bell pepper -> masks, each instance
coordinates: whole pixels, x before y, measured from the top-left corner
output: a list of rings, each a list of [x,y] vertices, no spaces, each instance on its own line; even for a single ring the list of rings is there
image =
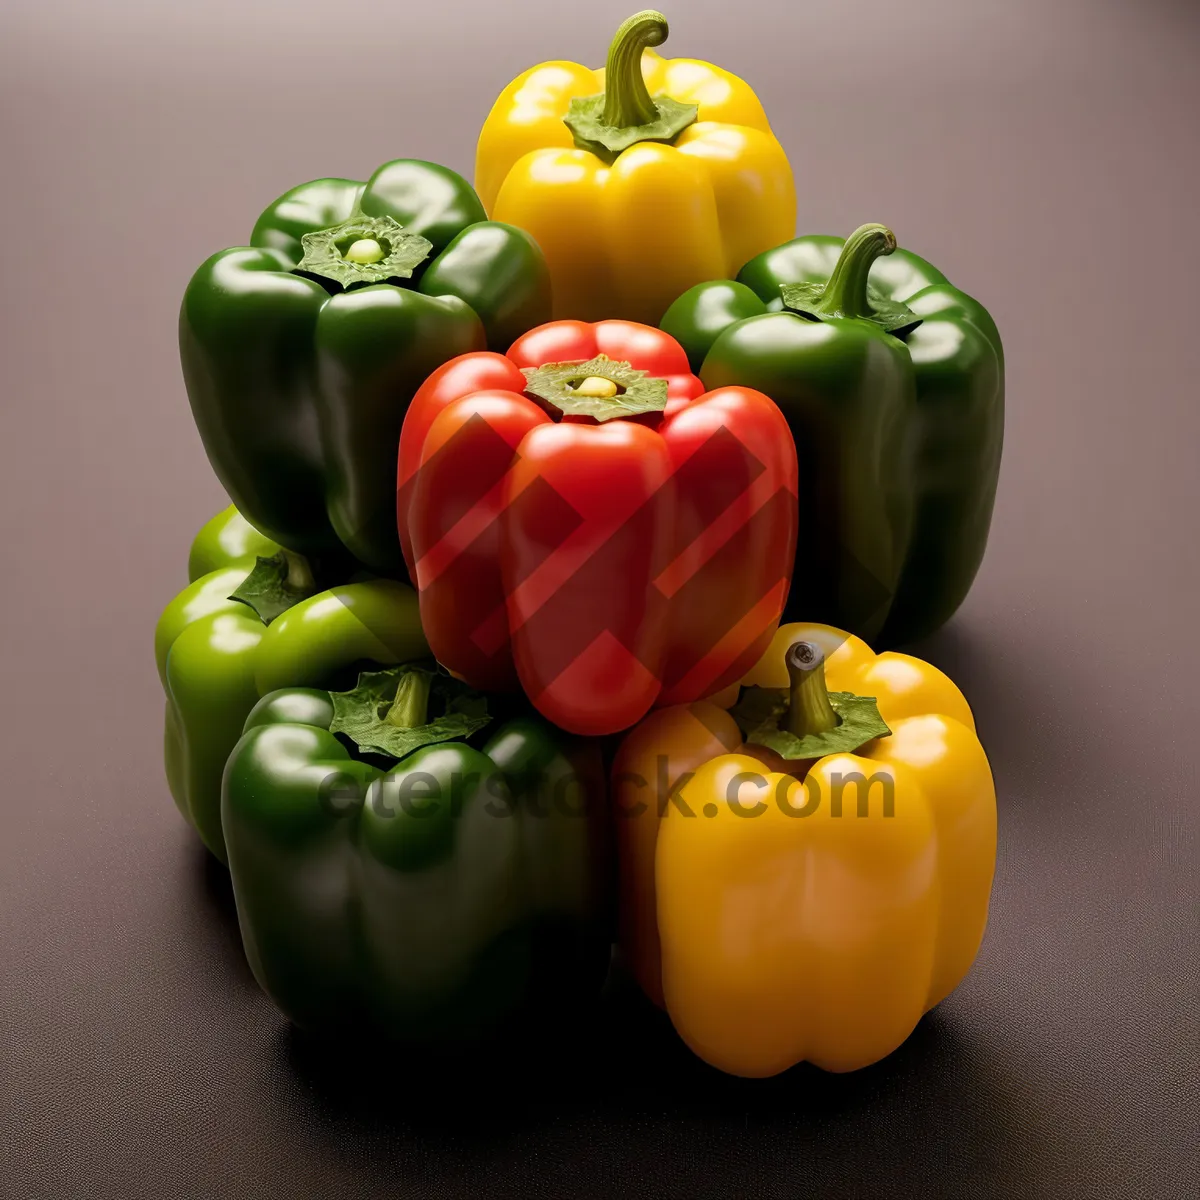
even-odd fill
[[[188,581],[194,582],[204,575],[226,568],[243,568],[242,578],[253,568],[258,557],[272,557],[280,552],[280,547],[251,526],[231,504],[208,521],[195,536],[191,545],[188,563]]]
[[[647,48],[663,44],[669,27],[661,13],[646,10],[626,20],[617,31],[603,71],[564,61],[545,62],[523,73],[501,93],[482,128],[477,147],[475,183],[491,217],[530,231],[545,253],[553,279],[555,317],[587,319],[622,318],[656,324],[673,299],[695,283],[735,273],[747,260],[795,233],[796,206],[792,171],[757,98],[743,80],[706,62],[689,59],[666,60]]]
[[[800,459],[802,548],[796,559],[806,583],[793,588],[787,618],[813,618],[843,627],[880,645],[893,646],[926,636],[946,622],[965,599],[984,555],[998,479],[1004,423],[1004,358],[999,334],[988,312],[917,255],[897,249],[893,234],[881,225],[866,225],[846,239],[799,237],[746,263],[736,278],[705,283],[680,296],[661,324],[686,347],[691,365],[709,388],[741,383],[771,395],[788,419]]]
[[[521,687],[544,717],[575,734],[600,735],[627,728],[653,706],[699,699],[736,681],[763,653],[782,612],[796,533],[795,453],[781,414],[763,394],[736,387],[704,392],[677,342],[654,328],[621,321],[550,323],[517,339],[505,356],[483,352],[453,360],[431,376],[412,402],[401,436],[397,507],[406,560],[420,597],[422,623],[438,661],[484,691]]]
[[[454,1045],[517,1029],[545,1035],[555,1023],[577,1029],[582,1005],[596,998],[607,973],[612,933],[610,855],[603,770],[596,747],[569,740],[536,718],[515,716],[490,726],[486,703],[429,668],[411,666],[363,675],[347,694],[289,687],[264,696],[251,712],[225,773],[223,813],[232,882],[247,958],[259,983],[290,1021],[313,1032],[361,1034],[364,1025],[382,1042]]]
[[[985,929],[996,847],[995,793],[990,769],[964,696],[946,676],[928,663],[892,651],[876,655],[859,639],[825,625],[783,625],[731,712],[705,701],[651,713],[621,744],[614,763],[613,786],[620,864],[620,942],[645,994],[667,1010],[680,1036],[701,1057],[729,1074],[771,1076],[802,1060],[837,1073],[870,1065],[900,1045],[922,1016],[958,986],[974,960]]]
[[[403,570],[394,522],[394,457],[404,412],[418,385],[434,367],[463,352],[488,347],[503,351],[521,333],[550,317],[549,278],[541,252],[525,232],[488,220],[467,181],[442,166],[400,159],[382,166],[366,184],[348,179],[319,179],[285,193],[261,214],[247,246],[227,249],[209,258],[195,273],[185,293],[179,323],[180,353],[189,399],[204,446],[218,477],[244,517],[267,537],[300,554],[317,558],[345,550],[379,573]]]
[[[203,527],[192,546],[190,572],[209,566],[166,606],[155,628],[155,656],[166,699],[164,757],[169,787],[179,810],[212,854],[224,861],[225,851],[220,818],[221,775],[230,752],[240,737],[246,716],[261,696],[286,684],[313,685],[325,684],[362,659],[393,665],[427,653],[412,589],[396,581],[363,579],[309,596],[266,624],[250,604],[231,598],[245,582],[263,551],[273,548],[232,509],[227,509]]]

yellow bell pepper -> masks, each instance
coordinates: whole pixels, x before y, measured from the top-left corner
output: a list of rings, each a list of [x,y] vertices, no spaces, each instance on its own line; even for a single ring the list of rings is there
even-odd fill
[[[993,779],[968,706],[955,684],[934,666],[898,652],[875,655],[863,641],[825,625],[792,624],[780,628],[770,649],[749,676],[733,715],[709,700],[653,712],[626,736],[615,760],[613,782],[621,865],[620,939],[630,967],[649,998],[666,1008],[679,1034],[700,1057],[729,1074],[768,1077],[804,1060],[838,1073],[870,1065],[901,1045],[921,1017],[958,986],[972,964],[984,933],[995,859],[996,813]]]
[[[733,278],[748,259],[794,236],[796,209],[792,171],[757,98],[743,80],[706,62],[689,59],[666,60],[647,48],[665,41],[668,23],[661,13],[648,10],[629,18],[615,34],[604,71],[565,61],[545,62],[523,73],[501,93],[482,128],[477,147],[475,184],[490,218],[525,229],[538,241],[550,266],[555,317],[590,321],[618,317],[655,325],[681,292],[713,278]]]

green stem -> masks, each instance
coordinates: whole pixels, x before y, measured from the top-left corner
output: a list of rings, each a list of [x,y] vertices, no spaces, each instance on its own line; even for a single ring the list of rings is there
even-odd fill
[[[308,560],[303,556],[294,552],[284,549],[283,553],[287,566],[287,572],[285,584],[289,589],[300,592],[306,592],[314,590],[316,586],[314,575]]]
[[[853,232],[846,240],[837,263],[818,303],[814,310],[830,316],[869,317],[874,314],[867,295],[867,281],[872,266],[877,258],[891,254],[898,246],[891,230],[880,224],[865,224]]]
[[[403,729],[419,728],[428,724],[428,709],[433,675],[427,671],[415,670],[402,675],[395,698],[384,719],[386,724]]]
[[[789,675],[790,693],[789,709],[786,718],[786,730],[799,738],[830,731],[839,725],[839,719],[829,699],[824,674],[824,654],[816,644],[799,640],[788,649],[785,660]]]
[[[381,261],[385,256],[385,250],[378,240],[371,238],[365,238],[354,241],[348,248],[342,256],[349,261],[361,265],[368,265]]]
[[[667,39],[668,25],[664,15],[654,10],[645,10],[632,15],[618,29],[609,48],[606,66],[603,120],[605,125],[616,128],[636,127],[650,124],[658,118],[658,110],[648,91],[642,73],[642,55],[645,48],[659,46]]]

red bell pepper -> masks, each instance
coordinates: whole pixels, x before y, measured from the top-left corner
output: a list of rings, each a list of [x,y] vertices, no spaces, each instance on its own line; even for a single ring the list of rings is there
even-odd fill
[[[729,386],[705,393],[676,340],[652,327],[612,319],[593,324],[565,320],[541,326],[518,339],[505,355],[483,352],[454,358],[429,377],[409,406],[399,445],[398,526],[429,645],[447,669],[483,690],[523,689],[540,712],[562,728],[589,736],[615,732],[636,723],[651,707],[702,699],[741,678],[766,650],[786,600],[797,534],[797,459],[788,426],[771,399],[752,389]]]

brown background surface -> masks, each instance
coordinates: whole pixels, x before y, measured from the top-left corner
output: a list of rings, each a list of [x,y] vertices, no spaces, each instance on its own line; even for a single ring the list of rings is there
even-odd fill
[[[550,56],[597,61],[626,4],[265,0],[143,5],[127,0],[8,0],[0,14],[2,528],[0,754],[0,1197],[280,1197],[623,1194],[1184,1197],[1197,1177],[1197,546],[1199,403],[1195,378],[1200,31],[1195,4],[1169,2],[676,0],[669,52],[715,59],[754,82],[797,171],[801,231],[844,232],[877,219],[992,308],[1009,352],[1009,415],[1003,476],[989,555],[965,609],[924,651],[957,676],[973,705],[999,781],[1000,847],[990,932],[969,981],[888,1062],[846,1079],[802,1069],[760,1085],[726,1079],[694,1062],[627,989],[616,987],[601,1027],[583,1029],[552,1071],[480,1082],[453,1071],[441,1082],[393,1067],[379,1083],[326,1058],[294,1038],[255,987],[242,958],[226,884],[179,821],[163,781],[151,630],[159,609],[182,584],[191,535],[224,502],[192,426],[175,361],[176,306],[192,268],[211,251],[246,238],[257,210],[286,187],[320,174],[362,176],[391,156],[432,157],[469,174],[475,133],[497,91],[523,67]]]

